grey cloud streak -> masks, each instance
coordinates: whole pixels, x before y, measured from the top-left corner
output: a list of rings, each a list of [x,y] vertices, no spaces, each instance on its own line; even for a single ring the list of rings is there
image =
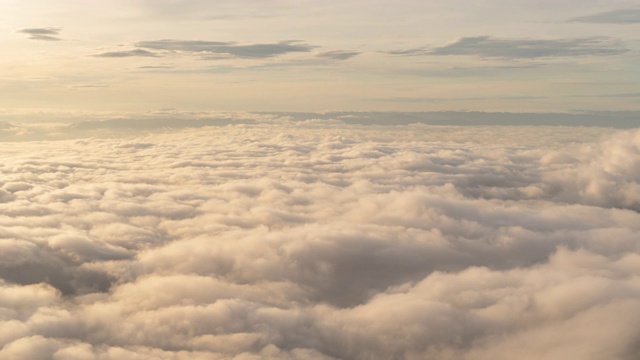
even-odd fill
[[[591,15],[576,17],[569,20],[575,22],[595,23],[616,24],[636,24],[640,23],[640,8],[631,8],[629,9],[622,9],[604,12]]]
[[[95,57],[115,58],[134,57],[159,57],[160,55],[146,50],[140,49],[133,49],[135,50],[117,51],[109,52],[105,52],[93,55]]]
[[[61,41],[62,39],[58,37],[61,30],[60,28],[53,28],[27,28],[18,31],[21,33],[25,33],[30,35],[29,39],[33,40],[50,41]]]
[[[360,54],[359,52],[358,52],[335,50],[336,51],[331,51],[323,52],[318,54],[317,57],[336,60],[346,60],[350,58],[354,57]]]
[[[364,126],[310,116],[298,119],[265,115],[261,122],[144,134],[147,128],[125,129],[130,137],[99,139],[94,136],[64,141],[3,143],[0,173],[0,308],[4,316],[0,329],[1,358],[203,359],[254,358],[325,359],[566,359],[567,354],[588,360],[607,358],[631,360],[639,356],[640,287],[636,278],[640,263],[640,131],[574,127],[444,126]],[[84,123],[85,130],[99,131],[122,123]]]
[[[192,53],[197,53],[202,55],[213,54],[220,54],[244,58],[268,58],[289,53],[298,52],[309,52],[315,47],[310,45],[296,41],[283,41],[275,43],[240,45],[229,42],[205,41],[195,41],[164,39],[165,40],[147,41],[140,41],[134,45],[141,48],[165,51],[178,51]]]
[[[392,51],[388,54],[404,56],[436,56],[459,55],[477,56],[488,58],[524,59],[560,57],[593,56],[607,56],[623,54],[629,51],[616,39],[601,37],[562,39],[508,39],[485,36],[467,37],[459,39],[452,43],[440,47],[428,48],[427,47]]]

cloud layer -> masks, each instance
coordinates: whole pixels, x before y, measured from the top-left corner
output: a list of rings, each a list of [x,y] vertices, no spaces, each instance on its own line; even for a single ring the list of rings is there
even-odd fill
[[[0,210],[0,301],[2,358],[197,359],[567,359],[635,359],[639,356],[640,272],[640,131],[563,127],[522,127],[362,126],[327,120],[285,121],[229,125],[109,139],[88,138],[64,141],[4,143],[1,153]]]

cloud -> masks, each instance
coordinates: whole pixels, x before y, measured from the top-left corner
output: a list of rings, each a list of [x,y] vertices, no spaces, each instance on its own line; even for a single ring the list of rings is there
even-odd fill
[[[574,22],[596,23],[617,24],[635,24],[640,23],[640,8],[631,8],[627,9],[622,9],[598,13],[592,15],[576,17],[568,20]]]
[[[138,67],[138,69],[151,70],[172,69],[176,68],[174,67],[176,66],[168,65],[162,65],[154,66],[148,65],[146,66],[142,66]]]
[[[175,51],[208,55],[216,54],[244,58],[268,58],[294,52],[309,52],[315,47],[313,46],[296,41],[283,41],[276,43],[257,44],[239,45],[235,43],[227,42],[205,41],[192,41],[164,39],[166,40],[146,41],[139,42],[134,45],[141,48],[165,51]]]
[[[75,85],[71,85],[68,87],[75,88],[104,88],[109,86],[110,85],[100,84],[73,84]]]
[[[29,39],[35,40],[48,41],[61,41],[62,39],[58,37],[59,33],[62,30],[59,28],[27,28],[18,31],[18,32],[25,33],[30,35]]]
[[[640,247],[640,130],[582,127],[401,125],[389,126],[391,113],[328,113],[322,114],[262,114],[250,122],[232,122],[223,127],[207,126],[150,132],[148,126],[124,128],[125,136],[101,137],[102,131],[137,119],[87,124],[83,138],[62,141],[2,142],[0,176],[0,358],[279,359],[562,359],[637,358],[640,314]],[[382,121],[375,126],[345,123],[366,116]],[[177,116],[174,109],[163,109],[168,118]]]
[[[222,126],[234,124],[251,123],[252,121],[247,119],[215,118],[183,119],[170,118],[125,119],[117,119],[93,121],[85,121],[79,122],[69,125],[70,129],[79,131],[102,130],[135,129],[142,129],[155,130],[169,128],[185,128],[211,126]]]
[[[636,111],[617,111],[558,113],[529,113],[458,111],[420,112],[335,112],[313,113],[289,112],[270,112],[254,113],[186,112],[169,108],[145,114],[109,113],[80,114],[65,113],[51,114],[37,123],[23,122],[27,118],[31,121],[43,114],[13,114],[5,116],[12,122],[0,122],[0,139],[7,141],[29,141],[75,139],[89,136],[110,137],[118,137],[130,134],[132,130],[153,133],[161,133],[173,129],[198,128],[210,126],[248,125],[258,123],[270,123],[276,119],[286,119],[297,125],[313,123],[323,124],[376,125],[392,126],[418,124],[432,125],[511,126],[572,126],[629,129],[638,127],[638,117],[640,113]],[[492,97],[441,98],[435,97],[392,97],[390,98],[368,98],[363,101],[407,103],[414,102],[483,101]],[[284,62],[288,65],[249,67],[250,70],[257,71],[261,68],[283,69],[295,65]],[[543,96],[513,96],[502,99],[513,100],[537,100]],[[625,97],[633,97],[633,93],[627,94],[604,94],[600,96]],[[315,60],[317,66],[322,66],[323,60]],[[570,95],[584,97],[599,95]],[[310,62],[299,66],[313,66]]]
[[[516,100],[534,100],[547,98],[542,96],[503,96],[501,97],[475,97],[453,98],[420,97],[402,97],[380,98],[375,98],[370,100],[387,102],[406,103],[419,103],[426,102],[433,103],[437,102],[458,101],[463,100],[470,101],[485,101],[489,99]],[[415,119],[419,122],[426,123],[437,122],[437,120],[429,120],[426,116],[421,119]],[[442,122],[447,123],[452,125],[461,120],[460,119],[454,120],[453,119],[448,121],[443,119]],[[470,119],[465,122],[470,123],[475,121]],[[543,125],[549,125],[549,121],[545,121]],[[493,122],[499,122],[499,119],[494,119]],[[481,120],[480,123],[484,121]]]
[[[399,125],[418,124],[441,125],[464,125],[487,126],[498,125],[521,126],[588,126],[626,128],[635,128],[639,126],[638,118],[640,111],[561,113],[520,113],[498,112],[460,111],[440,111],[438,112],[337,112],[315,113],[264,113],[271,115],[286,116],[293,120],[302,121],[310,119],[322,119],[326,120],[337,119],[344,123],[366,125]],[[472,100],[483,101],[490,98],[485,97],[463,98],[398,97],[394,98],[382,98],[368,99],[374,101],[409,102],[440,102],[458,100]],[[538,99],[534,96],[511,96],[503,99]]]
[[[345,60],[356,56],[360,54],[359,52],[352,52],[348,51],[334,50],[336,51],[331,51],[323,52],[318,54],[317,57],[336,60]]]
[[[140,49],[135,49],[133,50],[121,51],[105,52],[93,55],[95,57],[117,58],[132,57],[159,57],[160,55],[146,50]]]
[[[598,37],[563,39],[504,39],[487,36],[480,36],[476,37],[464,37],[444,46],[432,48],[420,48],[392,51],[388,54],[407,56],[415,56],[419,55],[434,56],[460,55],[477,56],[487,58],[528,59],[559,57],[594,56],[608,56],[622,54],[629,51],[618,41],[612,38]]]

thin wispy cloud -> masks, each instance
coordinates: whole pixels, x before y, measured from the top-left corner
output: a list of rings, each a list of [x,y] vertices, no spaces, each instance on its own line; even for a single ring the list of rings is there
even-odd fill
[[[108,85],[102,84],[73,84],[75,85],[71,85],[68,87],[75,88],[103,88],[108,87]]]
[[[640,8],[631,8],[629,9],[622,9],[598,13],[590,15],[577,17],[571,19],[568,21],[575,22],[593,23],[616,24],[636,24],[640,23]]]
[[[28,28],[17,31],[21,33],[30,34],[29,39],[33,40],[50,41],[61,41],[62,39],[58,36],[61,30],[60,28],[55,28],[50,27],[46,28]]]
[[[309,52],[315,47],[298,41],[283,41],[275,43],[262,43],[241,45],[233,42],[203,41],[175,40],[168,39],[163,40],[149,41],[142,41],[135,44],[136,47],[161,51],[182,52],[203,55],[210,55],[214,54],[232,57],[247,58],[268,58],[286,54],[288,53]]]
[[[640,92],[628,92],[626,93],[614,93],[604,94],[598,93],[594,94],[570,95],[565,97],[587,97],[596,98],[600,97],[605,98],[633,98],[640,97]]]
[[[160,55],[146,50],[140,49],[133,49],[133,50],[105,52],[93,55],[95,57],[114,58],[137,57],[159,57]]]
[[[483,101],[495,99],[508,100],[534,100],[547,98],[542,96],[503,96],[499,97],[456,97],[448,98],[426,97],[401,97],[379,98],[371,99],[371,100],[387,102],[408,103],[432,103],[452,101]],[[442,121],[442,123],[457,123],[453,118],[448,120]],[[427,122],[423,119],[417,118],[416,121]],[[458,117],[465,117],[463,113],[459,113]],[[466,123],[473,123],[473,120],[467,120]],[[497,119],[493,121],[498,122]]]
[[[137,68],[140,69],[148,70],[167,69],[171,69],[175,68],[175,66],[169,65],[156,65],[158,66],[151,65],[147,65],[145,66],[141,66]]]
[[[335,50],[334,51],[330,51],[324,52],[317,54],[317,57],[328,59],[337,60],[346,60],[361,54],[360,52],[349,51]]]
[[[425,47],[392,51],[388,54],[406,56],[446,56],[453,55],[474,56],[486,58],[527,59],[586,56],[607,56],[623,54],[629,51],[621,42],[613,38],[597,37],[562,39],[509,39],[486,36],[478,36],[476,37],[464,37],[444,46],[431,48]]]

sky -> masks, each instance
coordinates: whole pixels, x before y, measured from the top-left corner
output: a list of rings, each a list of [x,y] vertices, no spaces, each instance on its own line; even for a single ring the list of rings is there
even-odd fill
[[[138,0],[90,1],[4,0],[0,4],[0,68],[0,107],[4,113],[104,112],[145,112],[171,108],[185,111],[419,111],[463,110],[529,112],[615,111],[640,110],[640,3],[628,0],[552,1],[514,0],[454,1],[356,1],[265,0],[261,1]]]

